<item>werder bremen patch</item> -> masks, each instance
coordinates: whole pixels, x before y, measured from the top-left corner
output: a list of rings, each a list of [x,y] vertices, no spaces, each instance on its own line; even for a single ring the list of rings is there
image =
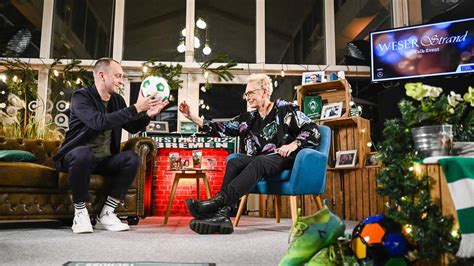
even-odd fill
[[[277,132],[277,126],[275,121],[273,121],[273,122],[265,126],[262,131],[263,138],[268,141],[269,140],[273,138]]]

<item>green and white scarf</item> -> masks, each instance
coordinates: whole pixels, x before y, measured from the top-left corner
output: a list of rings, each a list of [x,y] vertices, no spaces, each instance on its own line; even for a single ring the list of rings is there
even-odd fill
[[[451,158],[441,159],[438,162],[442,167],[445,174],[454,204],[454,206],[457,210],[458,220],[462,237],[459,249],[456,256],[464,258],[474,257],[474,157],[452,157]]]

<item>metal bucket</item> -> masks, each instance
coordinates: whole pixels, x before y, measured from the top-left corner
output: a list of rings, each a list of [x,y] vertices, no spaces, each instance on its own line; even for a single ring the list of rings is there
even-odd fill
[[[437,125],[433,126],[425,126],[414,128],[411,130],[414,141],[415,147],[421,151],[426,157],[437,156],[443,156],[450,155],[451,150],[453,142],[452,125]]]

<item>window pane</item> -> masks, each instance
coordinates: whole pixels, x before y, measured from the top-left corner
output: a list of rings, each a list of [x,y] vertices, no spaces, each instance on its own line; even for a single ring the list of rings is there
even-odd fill
[[[78,76],[76,72],[69,72],[71,83],[64,80],[62,74],[55,79],[50,80],[50,88],[47,92],[48,100],[46,104],[46,124],[50,124],[52,128],[55,128],[65,135],[69,125],[70,105],[72,94],[75,90],[93,84],[93,76],[92,72],[87,72],[85,77],[82,77],[80,84],[76,83]]]
[[[283,0],[273,0],[271,1],[266,1],[265,12],[265,23],[266,27],[265,32],[265,47],[266,63],[305,64],[325,64],[325,37],[324,14],[324,1],[310,0],[299,1]]]
[[[334,0],[335,16],[336,55],[336,64],[359,65],[368,65],[369,51],[370,51],[369,44],[370,32],[390,28],[392,27],[392,13],[390,0]],[[349,42],[353,42],[351,45],[351,51],[347,49]],[[361,56],[356,54],[361,53],[365,59],[364,61]],[[351,55],[346,57],[349,53]]]
[[[272,80],[273,84],[273,92],[271,98],[272,101],[275,101],[277,99],[281,99],[290,102],[294,102],[292,101],[296,100],[296,95],[295,86],[301,85],[301,76],[287,76],[283,77],[279,76],[270,76]]]
[[[25,58],[32,57],[39,57],[40,44],[43,9],[43,1],[20,1],[7,0],[1,1],[0,8],[0,52],[1,56],[16,56]]]
[[[472,0],[463,1],[455,0],[432,0],[430,1],[421,1],[422,9],[422,17],[423,23],[428,23],[446,21],[459,19],[472,17],[474,5]]]
[[[195,59],[202,62],[207,60],[218,52],[226,54],[238,62],[247,63],[251,63],[255,62],[256,46],[256,25],[255,27],[256,7],[255,0],[239,0],[241,1],[229,0],[212,1],[208,0],[200,0],[196,2],[196,12],[195,17],[197,21],[200,18],[206,22],[206,28],[203,30],[196,27],[195,33],[200,40],[200,44],[199,48],[195,49]],[[209,45],[212,50],[211,54],[207,56],[203,54],[203,50],[206,40],[206,32]]]
[[[52,58],[67,58],[90,59],[96,59],[102,57],[112,56],[112,37],[114,1],[112,0],[91,1],[81,0],[55,0],[53,23],[52,52]]]
[[[213,84],[212,88],[204,92],[200,89],[199,111],[199,115],[203,116],[207,119],[221,119],[232,118],[247,110],[246,102],[242,98],[242,96],[245,91],[245,84]],[[204,84],[200,84],[200,88],[204,87]]]
[[[186,19],[186,0],[137,0],[135,1],[126,1],[125,10],[124,41],[124,47],[123,58],[127,60],[144,60],[157,59],[160,61],[184,61],[184,53],[177,52],[177,46],[180,44],[181,32],[185,27]]]

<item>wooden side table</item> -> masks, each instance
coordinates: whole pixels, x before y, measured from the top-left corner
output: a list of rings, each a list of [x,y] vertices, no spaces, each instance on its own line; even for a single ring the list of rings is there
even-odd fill
[[[211,197],[211,192],[209,182],[207,177],[205,171],[210,172],[214,171],[215,172],[220,170],[209,169],[205,168],[184,168],[186,169],[174,170],[165,170],[167,171],[176,172],[175,175],[170,195],[168,202],[164,220],[162,224],[167,224],[168,220],[171,210],[172,205],[180,179],[195,179],[197,188],[197,198],[198,200],[200,195],[199,187],[200,179],[202,179],[204,183],[206,191],[206,195],[209,200]]]

